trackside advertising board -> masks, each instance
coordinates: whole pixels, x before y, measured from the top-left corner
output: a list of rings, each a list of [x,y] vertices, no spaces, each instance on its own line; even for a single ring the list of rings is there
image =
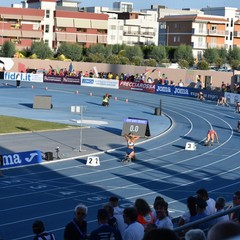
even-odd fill
[[[42,162],[42,156],[40,151],[38,150],[33,150],[35,151],[22,152],[7,154],[3,154],[3,166],[0,167],[2,168],[6,168],[23,166],[28,165],[40,163]]]
[[[155,84],[147,83],[138,82],[126,81],[119,81],[119,89],[126,90],[140,91],[142,92],[155,93]]]
[[[177,96],[188,97],[196,98],[198,97],[198,93],[201,92],[203,93],[206,100],[217,101],[219,97],[224,95],[224,93],[219,91],[214,91],[202,89],[190,88],[174,86],[163,85],[157,84],[155,87],[155,93],[158,94],[165,94]]]
[[[82,77],[81,80],[81,86],[96,87],[109,88],[114,89],[118,89],[119,87],[119,82],[120,81],[111,79],[107,80],[109,79],[94,78],[90,78]]]
[[[36,74],[30,73],[14,72],[4,72],[4,80],[10,80],[15,81],[17,80],[29,82],[43,82],[43,74],[41,73]]]

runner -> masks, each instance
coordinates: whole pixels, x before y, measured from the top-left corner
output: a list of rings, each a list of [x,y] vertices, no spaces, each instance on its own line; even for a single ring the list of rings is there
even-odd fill
[[[216,139],[219,144],[219,139],[217,133],[214,129],[210,129],[207,134],[207,138],[205,142],[205,146],[212,146],[215,140],[215,135],[216,137]]]

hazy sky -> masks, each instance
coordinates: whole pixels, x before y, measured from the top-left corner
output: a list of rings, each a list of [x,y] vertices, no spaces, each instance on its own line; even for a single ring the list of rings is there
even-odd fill
[[[165,5],[169,8],[179,9],[188,7],[193,8],[197,8],[199,9],[207,6],[214,7],[218,6],[219,7],[224,7],[222,6],[231,7],[235,7],[239,9],[240,9],[240,1],[238,0],[227,0],[229,1],[223,0],[174,0],[137,0],[127,1],[125,0],[125,2],[132,2],[134,5],[134,10],[138,10],[146,8],[151,8],[149,7],[153,4]],[[84,7],[87,6],[101,6],[112,7],[112,3],[116,1],[108,0],[82,0],[80,6]],[[0,0],[0,6],[6,6],[10,7],[12,3],[19,3],[22,1],[20,0]],[[117,3],[120,0],[116,0]]]

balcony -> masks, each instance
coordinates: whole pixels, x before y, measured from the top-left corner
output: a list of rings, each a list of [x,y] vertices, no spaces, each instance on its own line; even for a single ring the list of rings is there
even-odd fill
[[[216,30],[208,30],[208,35],[220,36],[224,36],[228,35],[228,32],[226,31],[221,31],[214,29]]]
[[[193,34],[198,35],[207,35],[208,33],[208,31],[204,29],[199,29],[193,28]]]
[[[125,31],[124,30],[123,35],[127,36],[125,35],[136,36],[140,34],[140,32],[138,31]]]
[[[208,46],[207,43],[195,42],[192,43],[192,48],[195,49],[207,49]]]
[[[155,36],[155,32],[140,32],[140,36],[141,35],[145,37],[154,37]]]
[[[238,37],[237,38],[239,37],[240,39],[240,31],[234,31],[234,37]]]
[[[207,46],[209,48],[225,48],[226,47],[225,44],[220,44],[212,43],[208,43]]]

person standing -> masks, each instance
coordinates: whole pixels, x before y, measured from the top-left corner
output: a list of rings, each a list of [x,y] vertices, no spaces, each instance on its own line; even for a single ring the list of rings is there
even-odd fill
[[[136,160],[134,148],[134,143],[140,138],[139,136],[135,136],[131,131],[129,134],[125,134],[124,136],[127,143],[127,146],[125,158],[123,161],[124,163],[127,162],[131,162],[132,160]]]
[[[137,222],[137,219],[138,215],[137,210],[133,207],[127,207],[129,208],[125,208],[123,212],[124,221],[127,225],[127,228],[125,229],[123,239],[126,240],[142,240],[144,236],[144,229],[143,225]]]
[[[87,214],[88,209],[84,204],[80,204],[76,206],[74,211],[75,217],[71,222],[66,225],[64,232],[64,240],[83,240],[87,239],[87,223],[85,220],[85,218]]]
[[[122,240],[122,238],[120,232],[117,228],[110,226],[109,227],[108,220],[109,222],[109,217],[108,213],[106,209],[99,209],[98,212],[97,217],[99,225],[99,226],[96,230],[92,231],[91,235],[90,236],[90,240],[109,240],[113,239],[118,240]]]
[[[55,238],[54,234],[46,232],[45,229],[44,223],[42,221],[38,220],[34,222],[32,226],[33,234],[34,232],[35,236],[33,240],[55,240]]]

